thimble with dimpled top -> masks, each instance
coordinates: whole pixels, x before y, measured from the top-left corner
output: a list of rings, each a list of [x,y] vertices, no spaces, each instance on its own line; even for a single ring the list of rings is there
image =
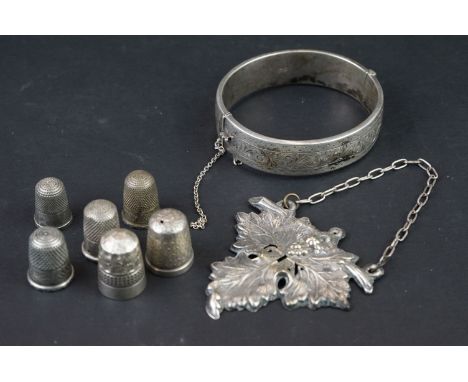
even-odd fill
[[[146,264],[153,273],[163,276],[177,276],[189,270],[193,262],[193,252],[188,222],[186,216],[181,212],[175,209],[169,208],[158,210],[150,218],[147,236],[147,245],[145,257]]]
[[[116,228],[106,232],[101,238],[98,259],[98,286],[101,293],[105,296],[114,299],[124,300],[136,297],[145,289],[146,283],[145,268],[138,238],[134,233],[126,229],[120,228]]]
[[[124,181],[123,198],[123,204],[122,219],[126,224],[136,228],[146,228],[148,225],[148,221],[152,213],[159,209],[159,204],[157,188],[155,180],[153,176],[144,170],[136,170],[128,174]]]
[[[48,177],[40,180],[35,187],[35,210],[34,221],[38,227],[51,226],[51,227],[62,228],[68,225],[72,219],[72,214],[69,206],[68,199],[64,185],[60,179],[52,177]]]
[[[51,227],[39,227],[30,235],[29,242],[29,248],[28,252],[29,264],[27,275],[28,282],[36,289],[44,291],[56,291],[64,288],[69,284],[73,277],[74,273],[73,267],[70,262],[67,246],[63,234],[57,228]]]
[[[98,199],[88,203],[83,212],[83,229],[84,239],[82,245],[82,252],[84,256],[90,260],[97,262],[98,258],[100,240],[103,234],[113,228],[119,228],[119,218],[117,208],[112,202],[102,199]]]

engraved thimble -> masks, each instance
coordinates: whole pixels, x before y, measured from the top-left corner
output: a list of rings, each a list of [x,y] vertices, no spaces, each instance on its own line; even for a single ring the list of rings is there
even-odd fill
[[[138,237],[132,232],[126,229],[120,228],[116,228],[106,232],[101,238],[99,250],[98,263],[98,286],[101,293],[105,296],[109,298],[121,300],[130,299],[136,297],[145,289],[146,283],[145,269]]]
[[[28,255],[29,261],[29,268],[27,274],[27,278],[30,285],[39,290],[44,291],[56,291],[65,288],[71,281],[74,275],[74,269],[70,262],[67,246],[62,232],[53,227],[39,227],[30,235]]]
[[[146,263],[151,271],[155,274],[163,276],[176,276],[184,273],[189,270],[193,262],[193,252],[188,222],[186,216],[181,212],[175,209],[170,208],[166,208],[158,211],[153,214],[150,219],[147,235],[147,245],[145,257]]]
[[[70,209],[66,192],[63,182],[60,179],[52,177],[48,177],[40,180],[35,187],[35,210],[34,221],[38,227],[51,226],[51,227],[62,228],[68,225],[72,220],[72,214]]]
[[[92,261],[98,262],[99,246],[100,240],[103,234],[114,228],[120,228],[117,207],[112,202],[102,199],[97,199],[87,204],[83,213],[83,229],[84,239],[82,245],[82,252],[85,257]]]
[[[148,225],[148,221],[152,213],[159,209],[159,205],[158,194],[155,180],[153,176],[144,170],[136,170],[128,174],[124,182],[122,220],[128,225],[137,228],[146,228]]]

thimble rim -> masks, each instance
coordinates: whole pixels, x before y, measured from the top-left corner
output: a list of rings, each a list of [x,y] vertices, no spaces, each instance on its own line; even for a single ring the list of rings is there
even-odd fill
[[[54,292],[63,289],[68,286],[74,277],[74,273],[75,273],[73,265],[70,264],[71,269],[71,273],[68,279],[64,281],[61,283],[54,285],[42,285],[32,280],[30,276],[29,268],[27,274],[27,279],[30,285],[34,288],[40,291],[47,292]]]
[[[34,215],[34,222],[37,227],[40,228],[52,227],[53,228],[62,229],[70,225],[73,219],[73,215],[70,210],[70,217],[67,221],[62,224],[57,226],[48,224],[40,224],[37,220],[36,215]]]
[[[175,277],[181,275],[185,273],[190,269],[193,264],[194,260],[194,253],[192,248],[190,259],[186,263],[179,267],[172,269],[165,269],[159,268],[152,264],[149,259],[145,253],[145,262],[149,270],[154,274],[159,276],[168,277]]]
[[[83,241],[81,246],[82,254],[89,260],[97,263],[98,261],[98,256],[96,256],[92,255],[89,251],[85,249],[85,242]]]

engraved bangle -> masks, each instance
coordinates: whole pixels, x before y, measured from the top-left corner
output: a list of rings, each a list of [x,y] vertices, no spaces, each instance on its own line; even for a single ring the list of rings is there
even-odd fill
[[[265,54],[252,58],[240,64],[227,73],[218,86],[216,97],[216,123],[218,132],[228,138],[225,143],[226,150],[232,154],[235,162],[240,162],[261,171],[284,175],[309,175],[327,172],[349,165],[364,156],[371,148],[377,139],[382,120],[383,110],[383,92],[375,72],[346,57],[324,51],[308,50],[287,50]],[[230,110],[239,100],[261,89],[288,84],[306,84],[323,86],[337,90],[354,98],[368,111],[369,115],[364,121],[346,132],[325,138],[306,140],[288,140],[269,137],[252,131],[235,119]]]

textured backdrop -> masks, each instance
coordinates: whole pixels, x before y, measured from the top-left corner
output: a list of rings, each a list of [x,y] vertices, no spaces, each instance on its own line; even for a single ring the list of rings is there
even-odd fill
[[[2,166],[1,191],[0,344],[282,344],[405,345],[468,344],[468,256],[466,250],[468,99],[468,38],[445,37],[207,37],[1,37],[0,42],[0,155]],[[348,56],[376,71],[385,93],[385,112],[381,135],[371,152],[360,161],[337,172],[312,177],[292,178],[263,174],[244,167],[234,167],[228,154],[212,169],[201,189],[201,198],[210,222],[204,232],[191,232],[196,259],[192,270],[181,278],[165,279],[148,274],[148,287],[140,297],[126,302],[108,300],[99,294],[96,281],[96,265],[85,260],[79,251],[82,238],[82,209],[91,199],[106,198],[121,206],[122,181],[129,171],[140,168],[150,171],[158,182],[162,206],[182,209],[190,219],[194,218],[191,189],[194,178],[212,154],[215,136],[214,97],[218,82],[231,67],[254,55],[289,48],[323,49]],[[386,268],[386,276],[376,283],[374,295],[366,296],[353,283],[350,312],[333,309],[285,311],[277,301],[255,313],[240,312],[224,313],[219,321],[209,319],[204,309],[210,262],[225,258],[234,239],[233,218],[237,211],[251,211],[246,199],[260,194],[277,201],[290,191],[305,195],[321,191],[352,176],[363,175],[375,167],[384,166],[401,157],[428,159],[437,169],[441,177],[428,204],[408,236]],[[376,261],[426,183],[423,173],[410,168],[334,196],[319,205],[301,208],[300,213],[322,230],[338,225],[348,232],[341,247],[360,256],[363,264]],[[279,137],[301,139],[327,136],[348,129],[365,117],[358,103],[335,91],[304,86],[266,90],[250,97],[235,108],[238,119],[258,131]],[[65,182],[75,219],[64,232],[77,275],[71,285],[61,292],[46,294],[33,290],[26,282],[28,235],[33,231],[34,185],[41,177],[56,176]],[[145,232],[137,231],[145,248]]]

